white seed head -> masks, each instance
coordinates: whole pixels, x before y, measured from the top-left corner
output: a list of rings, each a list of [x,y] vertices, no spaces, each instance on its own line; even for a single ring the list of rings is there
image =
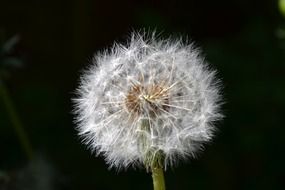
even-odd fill
[[[215,76],[215,71],[209,69],[207,64],[196,49],[190,44],[184,44],[179,40],[168,39],[159,41],[154,34],[149,37],[145,35],[133,34],[127,45],[115,44],[111,50],[95,55],[91,67],[83,74],[78,92],[78,96],[75,100],[75,111],[79,134],[87,145],[98,155],[103,155],[108,164],[119,169],[143,165],[148,168],[157,162],[165,168],[176,164],[179,159],[186,159],[195,155],[202,147],[204,143],[211,140],[214,129],[214,122],[222,118],[220,111],[221,98],[218,81]]]

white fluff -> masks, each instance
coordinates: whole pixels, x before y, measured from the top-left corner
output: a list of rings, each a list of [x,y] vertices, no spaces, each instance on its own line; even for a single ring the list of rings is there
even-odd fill
[[[160,152],[163,156],[163,167],[175,165],[179,159],[186,159],[194,156],[196,152],[202,148],[203,144],[212,138],[214,129],[213,122],[221,119],[220,106],[221,99],[219,87],[219,82],[215,77],[215,71],[211,70],[199,53],[191,44],[184,45],[180,40],[167,39],[159,40],[153,35],[149,37],[145,35],[133,34],[129,43],[125,46],[121,44],[115,44],[111,50],[95,55],[90,68],[83,74],[78,91],[78,96],[75,100],[75,111],[79,134],[87,145],[98,155],[103,155],[110,166],[120,169],[135,166],[144,165],[147,153],[152,152]],[[136,87],[140,87],[139,95],[128,96]],[[144,121],[148,122],[149,129],[145,130],[141,127]],[[163,90],[148,90],[156,87]],[[146,144],[141,148],[142,141]],[[136,98],[134,104],[131,98]]]

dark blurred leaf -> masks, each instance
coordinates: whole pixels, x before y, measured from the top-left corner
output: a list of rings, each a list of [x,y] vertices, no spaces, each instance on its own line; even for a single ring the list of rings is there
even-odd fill
[[[4,44],[1,48],[1,50],[2,54],[6,54],[11,52],[15,46],[19,41],[20,39],[19,35],[15,35],[12,37],[4,43]]]
[[[10,70],[16,68],[20,68],[22,65],[22,61],[18,58],[15,56],[11,55],[12,52],[15,47],[15,46],[19,41],[20,38],[19,35],[14,35],[14,36],[7,40],[4,44],[0,46],[0,79],[6,78],[9,76]]]
[[[20,59],[13,57],[8,57],[6,58],[0,62],[0,63],[3,67],[12,68],[18,68],[22,66],[22,61]]]

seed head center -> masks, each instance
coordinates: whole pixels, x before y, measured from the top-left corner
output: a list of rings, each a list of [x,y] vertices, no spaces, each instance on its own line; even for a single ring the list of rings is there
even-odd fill
[[[125,100],[125,104],[128,111],[129,112],[133,115],[137,116],[146,114],[153,117],[159,115],[163,110],[167,111],[168,107],[165,105],[168,104],[169,98],[168,88],[164,87],[166,86],[156,84],[150,85],[143,85],[139,84],[139,85],[136,84],[131,87],[128,92]]]

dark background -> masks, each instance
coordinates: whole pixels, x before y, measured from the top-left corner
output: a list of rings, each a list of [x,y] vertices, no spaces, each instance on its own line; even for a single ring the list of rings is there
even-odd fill
[[[103,159],[92,155],[80,141],[74,128],[71,99],[77,86],[81,70],[87,67],[94,52],[110,47],[114,41],[123,41],[131,31],[145,28],[150,30],[155,29],[164,36],[172,35],[176,36],[181,35],[190,37],[202,50],[206,58],[219,72],[219,77],[223,80],[225,103],[223,108],[226,118],[219,125],[219,130],[213,142],[205,147],[205,151],[195,159],[190,160],[166,172],[166,189],[189,189],[193,190],[212,189],[226,190],[233,189],[251,190],[256,189],[285,189],[285,131],[284,127],[285,107],[285,20],[278,8],[278,1],[272,0],[206,0],[172,1],[160,0],[147,1],[67,0],[63,1],[55,0],[0,0],[0,38],[1,46],[13,39],[19,39],[10,51],[1,56],[2,65],[0,75],[1,94],[0,101],[0,189],[35,189],[39,190],[50,189],[69,189],[73,190],[88,189],[110,190],[117,189],[152,189],[151,175],[142,170],[129,169],[118,173],[114,170],[109,170]],[[28,158],[19,135],[26,133],[33,148],[33,158]],[[25,131],[15,130],[15,126],[19,126],[21,122]],[[15,58],[13,64],[3,63],[11,58]]]

